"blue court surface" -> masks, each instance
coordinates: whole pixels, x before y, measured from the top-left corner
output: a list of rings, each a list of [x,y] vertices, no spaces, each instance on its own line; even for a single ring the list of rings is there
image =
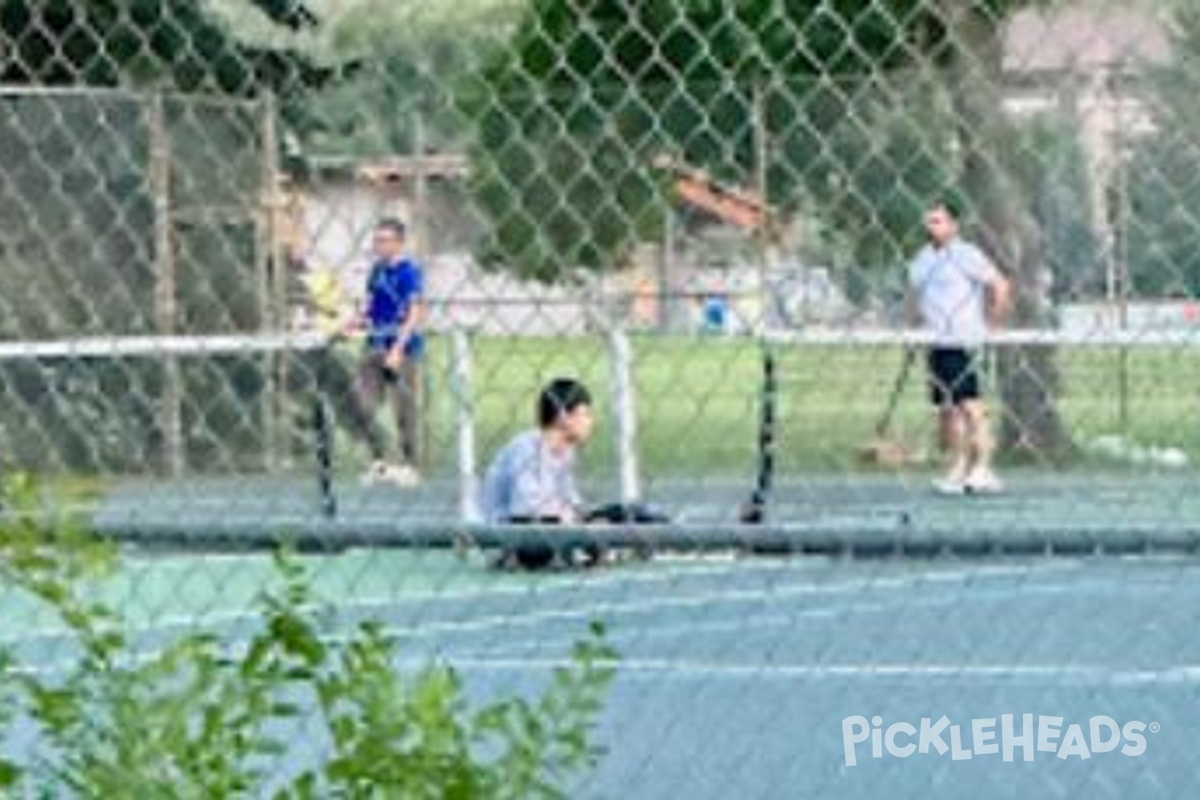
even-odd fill
[[[1006,473],[1007,491],[996,497],[942,497],[932,491],[928,474],[860,474],[793,476],[777,482],[769,496],[767,523],[884,543],[899,539],[919,543],[923,538],[964,545],[1019,543],[1034,551],[1040,542],[1110,544],[1121,550],[1152,546],[1200,548],[1200,497],[1193,474],[1180,472],[1106,473],[1029,471]],[[114,486],[89,513],[96,528],[120,535],[136,534],[140,543],[170,543],[173,538],[205,541],[212,547],[233,549],[271,546],[279,534],[304,534],[320,548],[338,546],[339,536],[353,535],[360,542],[371,543],[374,531],[382,535],[411,526],[441,529],[461,518],[458,487],[447,481],[431,481],[413,489],[363,485],[346,480],[335,483],[336,518],[324,517],[316,480],[307,476],[277,477],[245,477],[131,482]],[[730,531],[753,488],[747,479],[647,479],[643,499],[695,533]],[[601,501],[617,497],[616,487],[599,484],[588,487],[587,496]]]
[[[455,666],[478,699],[536,692],[594,620],[604,621],[621,661],[598,731],[607,755],[571,795],[614,798],[1179,797],[1200,785],[1200,638],[1194,635],[1200,600],[1200,560],[1187,555],[884,558],[768,557],[721,552],[679,553],[587,571],[527,575],[490,571],[482,554],[365,548],[306,559],[319,595],[335,604],[334,636],[361,618],[380,619],[401,641],[401,669],[439,660]],[[1054,525],[1112,529],[1171,524],[1196,502],[1183,479],[1142,486],[1127,480],[1097,483],[1073,519],[1064,509],[1070,486],[1029,479],[1027,495],[982,500],[930,498],[923,483],[879,477],[874,488],[865,480],[791,486],[793,510],[822,489],[821,509],[850,512],[869,493],[874,506],[853,512],[887,516],[895,506],[947,527],[974,517],[999,526],[1030,512],[1026,504],[1060,509]],[[134,555],[103,591],[126,609],[145,647],[200,625],[236,638],[248,624],[255,595],[271,580],[270,558],[263,554],[208,554]],[[44,620],[9,603],[7,617],[29,622],[6,629],[5,639],[34,661],[48,663],[61,643]],[[343,510],[374,503],[416,514],[420,508],[453,508],[452,490],[419,502],[402,493],[345,488]],[[318,754],[322,744],[299,735],[279,769],[294,770]],[[140,490],[127,486],[100,513],[116,514]],[[710,493],[712,514],[738,488]],[[1012,736],[1001,730],[1006,714],[1013,720]],[[261,503],[285,503],[258,492]],[[872,755],[876,729],[881,757]]]
[[[605,621],[622,661],[598,733],[608,755],[575,793],[582,797],[1039,797],[1182,796],[1200,780],[1194,745],[1200,735],[1200,643],[1193,634],[1200,595],[1200,564],[1175,559],[1040,559],[1029,562],[784,560],[744,557],[667,559],[582,573],[501,576],[469,558],[394,552],[383,554],[353,553],[309,561],[324,596],[334,598],[341,623],[367,617],[381,620],[402,641],[400,667],[417,667],[433,657],[456,667],[478,698],[535,692],[593,619]],[[136,600],[140,642],[147,646],[200,624],[234,637],[248,621],[247,606],[269,570],[264,556],[133,561],[116,595]],[[1089,736],[1092,717],[1108,716],[1118,725],[1144,722],[1144,753],[1105,752],[1059,759],[1056,750],[1006,762],[1002,753],[955,760],[954,751],[970,750],[972,720],[990,720],[1000,747],[1000,718],[1062,719],[1052,744],[1061,747],[1072,723]],[[847,766],[844,720],[880,716],[883,724],[948,721],[939,739],[949,752],[872,759],[869,741],[852,747],[856,764]],[[297,769],[320,751],[320,744],[300,735],[279,769]],[[58,645],[45,633],[21,638],[26,655],[48,660]]]

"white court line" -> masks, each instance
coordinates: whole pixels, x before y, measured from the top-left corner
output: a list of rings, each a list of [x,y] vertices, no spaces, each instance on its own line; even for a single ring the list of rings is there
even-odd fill
[[[741,680],[851,680],[868,681],[882,678],[967,679],[978,681],[1025,680],[1070,684],[1074,686],[1132,686],[1200,684],[1200,665],[1181,665],[1158,668],[1129,669],[1099,665],[1055,664],[882,663],[839,663],[825,664],[729,662],[664,658],[621,658],[608,663],[622,676],[636,678],[715,678]],[[532,672],[578,669],[578,661],[568,658],[485,657],[441,655],[436,658],[407,658],[392,662],[394,666],[409,671],[426,670],[431,664],[442,664],[461,671],[528,674]],[[67,669],[63,664],[49,666],[13,668],[12,673],[30,676],[57,674]],[[153,656],[144,655],[134,658],[134,664],[144,663]]]
[[[440,635],[500,631],[510,633],[518,629],[536,629],[548,622],[577,621],[586,622],[601,616],[652,616],[666,609],[702,608],[724,602],[756,602],[777,600],[815,594],[826,594],[830,588],[840,594],[857,588],[853,586],[832,587],[794,587],[790,589],[709,593],[691,597],[586,604],[576,608],[560,608],[507,615],[501,614],[461,620],[415,620],[411,624],[384,626],[383,630],[389,635],[408,640],[426,638]],[[845,617],[858,613],[901,610],[905,607],[894,603],[858,603],[799,610],[786,619]],[[637,630],[644,636],[649,629],[658,635],[693,633],[697,630],[752,627],[745,617],[736,622],[700,623],[689,621],[676,625]],[[1026,588],[1022,590],[1066,594],[1083,590],[1109,590],[1111,582],[1092,582],[1087,584],[1053,584]],[[350,634],[332,633],[322,637],[331,642],[346,641]],[[134,632],[145,634],[164,632],[163,626],[147,626]],[[961,602],[961,597],[943,594],[940,600],[949,606]],[[255,623],[260,619],[257,615],[239,615],[237,622]],[[1144,584],[1138,588],[1158,591],[1170,591],[1172,587]],[[994,600],[1004,600],[1006,592],[999,592]],[[193,619],[190,624],[179,624],[181,628],[196,627]],[[927,602],[928,606],[937,606],[939,602]]]
[[[537,628],[537,644],[550,646],[539,627],[544,623],[571,620],[586,622],[599,617],[653,615],[665,609],[694,608],[712,604],[710,597],[676,599],[659,603],[627,602],[600,604],[573,609],[559,609],[511,615],[497,615],[458,621],[414,622],[408,625],[383,626],[388,635],[407,640],[426,638],[442,634],[474,633],[493,630],[510,633],[517,629]],[[903,604],[889,603],[854,603],[797,610],[791,615],[775,615],[768,617],[747,617],[708,623],[692,620],[676,624],[637,629],[628,637],[637,639],[678,635],[693,635],[700,631],[741,630],[756,627],[755,620],[766,619],[763,628],[811,619],[844,618],[857,614],[885,612],[898,613],[915,606],[961,605],[961,598],[953,595],[944,596],[919,602],[907,601]],[[1110,589],[1111,583],[1082,584],[1074,583],[1027,588],[1023,591],[1036,591],[1040,594],[1071,594],[1085,588],[1090,592]],[[736,598],[740,601],[777,599],[805,594],[801,592],[766,592]],[[1147,584],[1138,588],[1154,591],[1173,591],[1172,587]],[[324,638],[332,642],[346,641],[348,635],[331,634]],[[1010,602],[1012,597],[997,593],[991,600]],[[610,633],[620,635],[620,629],[612,624]],[[564,642],[562,646],[569,647],[572,642]]]
[[[1168,670],[1122,671],[1106,667],[1067,665],[933,665],[911,664],[802,665],[758,664],[732,665],[683,659],[637,658],[619,661],[622,669],[633,663],[637,672],[671,672],[692,675],[789,677],[922,675],[1078,677],[1082,679],[1102,674],[1106,682],[1200,682],[1200,667],[1172,668]],[[710,598],[700,597],[653,603],[622,602],[575,609],[556,609],[515,616],[500,615],[454,622],[417,623],[411,626],[384,626],[383,632],[404,642],[440,634],[530,628],[540,631],[542,622],[592,619],[599,615],[650,615],[665,607],[689,607],[708,603]],[[901,611],[915,603],[898,606],[892,603],[872,602],[804,609],[788,615],[779,614],[705,623],[689,621],[677,625],[635,630],[637,640],[725,629],[740,630],[797,624],[807,619],[839,618],[855,614]],[[506,670],[517,670],[522,665],[547,669],[574,664],[570,659],[466,657],[462,659],[444,653],[438,658],[454,665],[460,664],[488,669],[499,663]],[[1079,591],[1081,584],[1051,584],[1024,589],[1042,594],[1058,594]],[[924,600],[916,604],[929,607],[960,602],[953,594]],[[331,633],[320,637],[328,643],[344,643],[352,637],[351,633]],[[536,643],[542,647],[568,648],[575,640],[559,642],[540,637]],[[1171,592],[1171,587],[1144,583],[1139,588]],[[1090,581],[1088,589],[1105,589],[1108,585]],[[779,597],[778,592],[764,592],[757,599]],[[1171,676],[1180,669],[1191,670],[1183,677]],[[610,633],[621,639],[619,628],[613,625]],[[994,592],[993,600],[1004,600],[1003,592]],[[159,632],[155,627],[140,633]],[[153,657],[147,653],[134,660]],[[62,639],[62,634],[47,637]]]
[[[610,662],[620,673],[637,676],[709,677],[743,679],[869,679],[903,677],[929,678],[1012,679],[1048,679],[1076,683],[1116,685],[1187,684],[1200,683],[1200,665],[1182,665],[1153,669],[1127,669],[1101,665],[1057,664],[856,663],[822,664],[771,663],[765,664],[678,659],[634,658]],[[443,662],[457,669],[469,669],[487,672],[522,672],[577,668],[578,663],[568,658],[444,657]],[[401,667],[415,669],[428,666],[428,660],[405,659],[397,663]]]
[[[849,604],[800,609],[788,614],[772,613],[715,621],[696,619],[678,623],[630,630],[613,627],[607,631],[607,638],[613,642],[625,639],[635,643],[681,636],[695,637],[699,634],[733,631],[738,632],[788,627],[806,620],[843,619],[850,616],[883,613],[897,615],[916,609],[926,610],[947,606],[961,605],[961,599],[952,595],[942,595],[898,604],[892,602],[854,602]],[[407,639],[444,632],[457,632],[458,629],[448,630],[439,623],[424,626],[391,626],[384,629],[389,635],[402,636]],[[1024,592],[1045,595],[1069,594],[1078,591],[1077,583],[1031,587]],[[530,642],[541,648],[570,647],[576,640],[553,641],[540,636]],[[995,591],[987,600],[993,603],[1011,603],[1011,596]],[[522,618],[510,618],[509,628],[522,624]],[[1170,587],[1148,586],[1152,591],[1171,591]],[[1105,590],[1107,586],[1088,587],[1090,591]],[[979,605],[982,599],[976,596],[972,598],[973,605]]]
[[[707,591],[681,598],[653,598],[631,602],[585,604],[582,608],[478,618],[469,621],[423,623],[420,631],[487,630],[558,619],[592,618],[599,613],[650,613],[661,609],[703,606],[724,602],[738,602],[809,595],[841,595],[853,592],[901,589],[928,584],[969,583],[980,579],[1077,571],[1079,562],[1068,561],[1018,565],[999,565],[965,570],[933,569],[886,579],[875,576],[825,583],[758,590]],[[368,598],[347,603],[319,604],[299,609],[308,613],[352,613],[367,614],[427,602],[441,603],[480,602],[494,597],[517,596],[536,600],[565,591],[581,593],[581,600],[588,601],[587,590],[597,586],[604,588],[627,586],[632,590],[640,584],[675,583],[690,577],[709,577],[745,573],[748,566],[755,572],[773,572],[785,578],[805,577],[814,565],[741,562],[666,572],[635,573],[567,579],[545,584],[507,584],[458,592],[429,591],[398,597]],[[207,615],[177,615],[158,617],[151,624],[130,626],[129,634],[146,636],[184,630],[257,623],[262,616],[253,610]],[[32,643],[43,639],[57,641],[67,637],[64,630],[0,640],[0,644]]]
[[[841,595],[854,592],[902,589],[927,584],[968,583],[977,579],[1030,574],[1031,567],[989,567],[984,570],[932,571],[890,578],[871,577],[817,584],[754,590],[703,591],[678,598],[647,598],[635,602],[599,603],[588,595],[588,590],[597,586],[607,589],[629,585],[630,592],[644,585],[676,582],[694,576],[702,578],[744,573],[743,565],[732,564],[686,570],[671,574],[649,573],[638,575],[613,575],[611,580],[567,579],[544,585],[521,584],[469,589],[458,592],[425,591],[406,595],[358,599],[346,603],[315,604],[299,609],[305,613],[353,613],[364,614],[422,604],[477,602],[484,606],[486,600],[499,597],[523,597],[535,602],[553,594],[579,592],[583,608],[493,616],[465,622],[424,623],[426,627],[431,625],[466,626],[486,620],[484,627],[499,627],[514,620],[536,617],[539,622],[559,614],[570,618],[595,615],[598,611],[648,612],[666,608],[710,605],[722,602],[734,602],[802,596]],[[255,612],[238,611],[204,616],[163,616],[150,625],[134,627],[131,632],[138,634],[159,632],[202,625],[226,625],[258,621],[262,616]],[[1060,573],[1075,569],[1070,563],[1032,567],[1038,571]],[[771,564],[770,570],[783,574],[803,572]]]
[[[750,590],[704,591],[682,597],[663,597],[600,603],[587,601],[586,590],[596,584],[591,580],[568,580],[534,589],[527,585],[495,587],[456,593],[429,592],[401,597],[372,598],[341,604],[312,605],[299,610],[315,614],[357,612],[365,616],[373,610],[393,609],[423,601],[450,602],[485,601],[490,597],[517,595],[535,601],[562,590],[579,591],[584,603],[578,607],[485,616],[461,621],[418,621],[412,626],[395,626],[387,630],[416,637],[439,633],[512,629],[552,621],[590,619],[600,616],[632,616],[653,614],[663,610],[704,607],[718,604],[777,600],[807,596],[843,595],[863,591],[878,591],[948,583],[968,584],[983,578],[1078,571],[1077,562],[1041,564],[951,571],[939,570],[889,578],[869,577],[837,582]],[[260,613],[239,611],[221,614],[165,616],[155,619],[150,625],[130,626],[129,634],[145,636],[187,630],[260,622]],[[0,644],[32,643],[44,639],[54,642],[66,638],[66,631],[27,635],[8,640],[0,639]],[[640,576],[637,583],[671,582],[701,572],[697,569],[670,575],[651,573]],[[1095,586],[1111,586],[1111,580],[1064,584],[1064,592],[1078,591]],[[741,565],[705,568],[701,577],[742,572]],[[629,583],[632,576],[613,576],[607,587]],[[773,572],[801,572],[781,565],[770,565]],[[846,606],[825,607],[832,614],[847,613]],[[1137,588],[1164,589],[1154,584],[1136,584]],[[1031,588],[1023,584],[1006,591],[1027,591]]]

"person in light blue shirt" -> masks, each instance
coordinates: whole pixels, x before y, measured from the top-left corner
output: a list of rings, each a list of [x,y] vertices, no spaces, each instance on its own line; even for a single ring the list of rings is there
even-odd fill
[[[1011,291],[1009,283],[979,248],[959,237],[957,211],[950,202],[939,202],[928,209],[925,220],[928,242],[909,266],[909,315],[929,336],[931,343],[927,353],[931,400],[939,414],[939,443],[952,460],[948,474],[935,483],[935,488],[944,493],[993,492],[1002,488],[991,467],[993,446],[990,422],[980,388],[977,360],[990,328],[999,324],[1009,309]]]
[[[550,382],[540,393],[537,402],[537,428],[518,434],[495,455],[485,473],[481,489],[480,506],[484,520],[491,524],[573,524],[581,522],[584,516],[583,504],[575,479],[575,461],[577,449],[588,442],[594,426],[591,395],[585,387],[574,379],[560,378]],[[521,547],[510,555],[522,566],[534,568],[547,565],[554,557],[553,547]]]

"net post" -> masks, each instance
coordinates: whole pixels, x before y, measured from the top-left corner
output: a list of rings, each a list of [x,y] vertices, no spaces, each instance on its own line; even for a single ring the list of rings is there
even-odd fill
[[[608,341],[612,403],[615,422],[614,430],[619,472],[620,494],[622,503],[634,503],[640,499],[640,485],[637,459],[635,391],[632,374],[632,364],[633,360],[630,342],[627,332],[619,325],[612,325],[608,332]]]
[[[456,409],[457,451],[457,462],[460,518],[466,522],[478,522],[481,517],[477,499],[478,482],[477,477],[474,408],[471,379],[472,373],[472,364],[470,340],[466,331],[460,328],[454,328],[451,333],[452,349],[452,393]]]
[[[328,411],[323,393],[319,386],[313,401],[313,425],[317,466],[318,487],[322,514],[327,520],[337,517],[337,504],[332,482],[332,436]]]
[[[260,326],[269,331],[283,333],[287,332],[287,259],[282,246],[278,216],[281,212],[279,193],[280,170],[278,160],[277,103],[273,92],[267,89],[257,105],[261,154],[261,178],[259,218],[260,304]],[[286,416],[290,360],[290,349],[285,340],[282,352],[265,354],[264,365],[267,371],[266,391],[262,408],[264,427],[265,453],[264,466],[269,473],[287,462],[287,448],[281,447],[283,420]]]
[[[150,149],[149,183],[153,200],[154,230],[154,321],[158,335],[172,336],[176,333],[177,309],[177,283],[171,202],[171,146],[167,127],[165,101],[162,91],[156,91],[151,97],[148,122]],[[164,378],[161,417],[165,450],[164,468],[169,476],[178,477],[184,472],[185,464],[182,415],[183,384],[177,355],[167,353],[164,357]]]
[[[742,510],[740,521],[747,524],[764,524],[767,520],[767,511],[773,480],[776,444],[776,410],[778,391],[777,367],[773,350],[764,337],[760,342],[762,374],[756,472],[755,483],[750,499]]]
[[[333,484],[334,425],[331,421],[330,382],[335,366],[334,340],[325,339],[315,348],[309,361],[312,367],[312,427],[314,450],[316,460],[318,487],[321,515],[328,520],[334,520],[338,514],[337,496]]]

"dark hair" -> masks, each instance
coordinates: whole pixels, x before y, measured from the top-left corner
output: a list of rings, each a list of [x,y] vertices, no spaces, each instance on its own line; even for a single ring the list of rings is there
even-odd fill
[[[592,402],[591,395],[583,384],[573,379],[565,378],[557,378],[546,385],[539,395],[537,412],[539,427],[544,428],[552,427],[563,415],[572,413],[579,406],[590,406]]]
[[[376,222],[375,229],[387,231],[393,234],[402,239],[406,236],[406,226],[399,218],[393,217],[383,217]]]
[[[950,217],[956,221],[961,221],[964,209],[964,205],[960,196],[956,192],[950,191],[935,198],[929,205],[929,210],[943,209],[948,213]]]

